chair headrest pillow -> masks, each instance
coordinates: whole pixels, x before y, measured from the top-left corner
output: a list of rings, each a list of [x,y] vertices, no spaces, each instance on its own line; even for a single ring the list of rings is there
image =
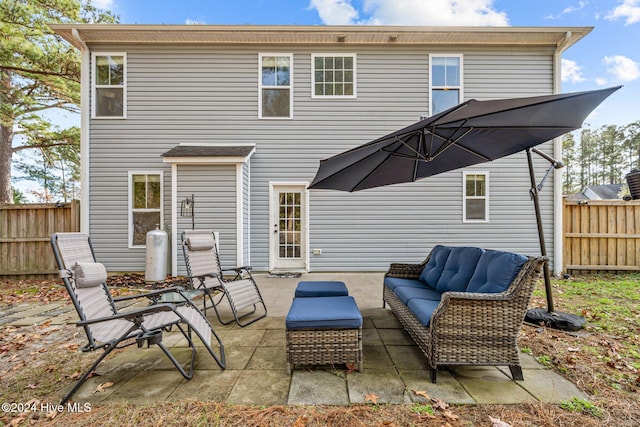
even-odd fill
[[[193,235],[188,237],[186,241],[187,246],[189,250],[194,251],[205,250],[209,250],[213,248],[215,244],[213,234]]]
[[[107,273],[103,264],[94,262],[78,262],[73,267],[74,276],[76,285],[79,288],[85,288],[98,286],[106,282],[107,278]]]

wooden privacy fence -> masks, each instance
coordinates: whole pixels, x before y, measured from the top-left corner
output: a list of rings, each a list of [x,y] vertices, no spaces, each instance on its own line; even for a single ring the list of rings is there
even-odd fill
[[[46,204],[0,205],[0,279],[41,279],[57,277],[57,269],[50,243],[50,235],[56,232],[79,231],[80,227],[80,208],[78,200],[68,203]]]
[[[591,200],[587,201],[564,201],[564,251],[563,255],[565,271],[579,270],[622,271],[640,271],[640,200],[625,201],[621,200]]]

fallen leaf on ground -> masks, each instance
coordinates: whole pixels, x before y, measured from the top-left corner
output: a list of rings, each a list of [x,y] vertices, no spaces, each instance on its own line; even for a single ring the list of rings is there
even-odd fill
[[[412,390],[415,395],[420,396],[424,398],[429,401],[430,400],[431,400],[430,396],[424,391],[422,391]]]
[[[94,393],[97,393],[104,392],[105,389],[114,385],[114,383],[112,382],[105,382],[107,383],[102,383],[98,385],[94,391]]]
[[[372,393],[365,395],[365,402],[372,402],[373,404],[377,404],[378,402],[379,396],[376,395]]]
[[[492,427],[511,427],[511,425],[499,419],[489,416],[489,418],[492,423]]]

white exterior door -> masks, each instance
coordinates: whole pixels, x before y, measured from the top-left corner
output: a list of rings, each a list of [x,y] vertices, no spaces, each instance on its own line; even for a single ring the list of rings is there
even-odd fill
[[[307,271],[308,261],[307,234],[307,207],[308,203],[307,199],[306,184],[277,184],[271,183],[270,213],[271,225],[270,236],[270,271]]]

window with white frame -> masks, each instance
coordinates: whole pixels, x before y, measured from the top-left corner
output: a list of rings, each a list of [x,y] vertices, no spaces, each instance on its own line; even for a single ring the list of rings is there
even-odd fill
[[[146,245],[146,233],[155,229],[156,225],[163,225],[162,211],[163,201],[163,172],[158,172],[133,171],[129,173],[129,247],[138,247]]]
[[[463,96],[462,76],[463,74],[463,57],[459,54],[429,54],[430,70],[430,80],[429,84],[430,94],[430,115],[433,115],[455,106],[462,102]]]
[[[488,222],[489,218],[489,196],[488,192],[489,172],[463,172],[464,185],[463,200],[463,218],[464,222]]]
[[[292,84],[292,54],[259,54],[260,69],[259,82],[259,118],[292,118],[292,112],[293,89]]]
[[[356,97],[356,54],[312,54],[312,61],[313,70],[312,75],[312,97],[339,97],[352,98]]]
[[[92,117],[97,118],[122,118],[126,117],[126,53],[94,53],[92,55],[93,70],[92,77],[93,88]]]

